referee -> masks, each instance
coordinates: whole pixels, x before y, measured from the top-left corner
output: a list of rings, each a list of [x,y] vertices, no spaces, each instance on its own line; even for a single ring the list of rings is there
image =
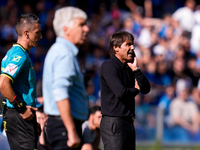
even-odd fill
[[[30,58],[28,54],[29,50],[37,45],[38,41],[42,38],[39,18],[33,14],[22,14],[18,20],[16,26],[16,31],[18,36],[17,43],[13,45],[11,49],[7,52],[1,63],[0,89],[0,91],[7,100],[7,109],[3,118],[4,122],[4,128],[6,132],[11,150],[33,150],[37,148],[37,142],[38,138],[37,125],[35,113],[36,108],[36,75]]]

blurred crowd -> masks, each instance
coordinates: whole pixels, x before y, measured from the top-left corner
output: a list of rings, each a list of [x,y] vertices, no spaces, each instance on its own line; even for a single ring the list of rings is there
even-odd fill
[[[34,13],[40,17],[42,33],[43,37],[36,48],[32,48],[30,52],[30,56],[34,65],[37,77],[37,91],[38,97],[42,97],[41,93],[41,84],[44,60],[47,52],[50,47],[55,41],[56,36],[53,30],[52,23],[55,10],[67,5],[76,6],[84,10],[88,15],[88,24],[90,31],[86,41],[81,47],[78,55],[80,66],[85,78],[85,83],[87,91],[89,106],[100,105],[101,98],[100,96],[99,71],[102,62],[109,58],[108,45],[109,37],[115,32],[123,30],[127,31],[133,34],[135,39],[134,41],[135,51],[141,69],[145,74],[151,83],[151,92],[145,96],[139,94],[136,99],[136,118],[139,113],[138,120],[136,119],[136,130],[140,129],[140,125],[143,121],[140,117],[140,110],[144,113],[150,107],[159,107],[164,110],[164,122],[167,129],[173,126],[182,128],[176,129],[174,133],[178,133],[182,135],[184,141],[188,135],[194,140],[200,140],[200,85],[199,81],[200,73],[200,4],[194,0],[123,0],[112,0],[108,1],[104,0],[86,0],[84,3],[80,0],[37,0],[33,1],[13,0],[0,0],[0,59],[2,59],[7,51],[16,40],[15,25],[17,17],[22,13]],[[153,128],[156,126],[155,120],[154,116],[147,115],[147,124]],[[166,132],[164,139],[175,139],[175,135],[168,135],[173,132]]]

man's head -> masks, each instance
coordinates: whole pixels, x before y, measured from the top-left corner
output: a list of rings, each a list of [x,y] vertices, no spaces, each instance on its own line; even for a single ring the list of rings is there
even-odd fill
[[[99,106],[94,106],[90,108],[90,114],[89,121],[91,124],[93,129],[100,128],[100,124],[102,116],[101,111],[101,107]]]
[[[36,115],[37,121],[39,124],[44,126],[44,125],[46,121],[47,117],[43,110],[43,106],[44,105],[40,106],[36,112]]]
[[[134,48],[133,43],[134,45],[134,39],[133,35],[128,32],[124,31],[120,31],[120,32],[115,33],[110,37],[109,44],[109,51],[111,55],[114,55],[119,58],[122,62],[126,62],[133,61],[133,57],[135,57]]]
[[[69,6],[71,7],[65,7],[58,9],[55,13],[54,19],[53,22],[54,31],[58,37],[62,37],[70,41],[77,46],[83,44],[87,34],[89,31],[89,29],[86,23],[87,16],[85,12],[78,8],[73,7]]]
[[[180,78],[180,79],[177,80],[176,85],[176,92],[177,96],[183,100],[187,100],[189,95],[190,87],[191,89],[191,84],[188,80]]]
[[[40,39],[42,38],[40,25],[40,21],[38,17],[36,15],[29,13],[25,14],[21,14],[21,15],[17,21],[15,28],[16,28],[16,32],[18,36],[18,40],[20,40],[20,41],[25,39],[25,42],[27,42],[27,46],[29,50],[31,47],[35,47]]]
[[[186,6],[192,10],[194,10],[196,3],[196,1],[194,0],[186,0],[185,3]]]

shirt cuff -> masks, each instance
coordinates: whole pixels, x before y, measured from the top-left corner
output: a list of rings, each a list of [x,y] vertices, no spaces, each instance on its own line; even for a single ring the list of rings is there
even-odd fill
[[[58,88],[53,90],[53,94],[55,101],[60,101],[64,99],[69,98],[69,96],[67,88]]]

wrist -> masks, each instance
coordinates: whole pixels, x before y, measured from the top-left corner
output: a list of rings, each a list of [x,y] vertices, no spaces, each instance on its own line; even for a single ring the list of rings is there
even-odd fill
[[[22,113],[24,113],[26,110],[26,106],[25,102],[21,101],[19,97],[16,95],[15,95],[12,102],[10,102],[14,107],[17,111],[17,112]]]
[[[70,133],[75,133],[76,132],[76,128],[75,127],[73,128],[69,128],[66,130]]]
[[[132,71],[135,72],[141,69],[140,68],[139,65],[137,68]]]

